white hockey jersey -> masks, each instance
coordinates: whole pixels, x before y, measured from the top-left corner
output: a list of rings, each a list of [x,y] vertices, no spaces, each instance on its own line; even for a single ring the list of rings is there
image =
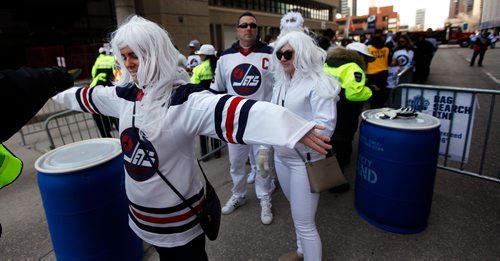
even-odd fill
[[[119,118],[119,129],[125,168],[125,183],[127,196],[129,200],[129,224],[133,231],[145,241],[155,246],[172,247],[184,245],[203,232],[196,217],[189,208],[160,178],[145,155],[149,155],[153,162],[165,176],[195,209],[200,208],[202,203],[203,187],[200,177],[201,173],[196,161],[195,148],[196,135],[204,135],[221,139],[230,143],[251,144],[270,144],[292,148],[306,133],[314,127],[314,122],[309,122],[281,107],[265,102],[260,102],[230,95],[214,95],[197,85],[187,84],[176,88],[170,99],[165,118],[161,122],[161,133],[151,141],[140,130],[142,125],[141,102],[142,93],[134,84],[123,87],[114,87],[72,88],[55,96],[53,101],[75,110],[100,114]],[[132,127],[133,109],[136,103],[135,125],[139,132],[146,151],[142,150],[139,145],[136,132]]]
[[[270,70],[269,63],[272,52],[272,48],[261,42],[258,41],[253,47],[246,49],[240,47],[239,42],[235,42],[231,47],[223,52],[218,60],[214,78],[210,87],[211,91],[215,93],[227,93],[233,95],[244,96],[242,97],[263,101],[270,101],[272,96],[273,82],[273,76]]]

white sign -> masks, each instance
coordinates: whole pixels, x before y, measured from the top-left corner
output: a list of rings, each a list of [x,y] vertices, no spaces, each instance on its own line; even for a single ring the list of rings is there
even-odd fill
[[[401,97],[402,103],[402,107],[411,107],[418,111],[431,115],[437,118],[441,121],[440,132],[440,146],[439,151],[440,155],[445,155],[448,147],[448,159],[458,161],[462,161],[466,162],[468,160],[474,119],[474,107],[472,103],[472,93],[460,92],[455,92],[449,91],[425,90],[423,93],[421,89],[407,89],[403,88]],[[463,159],[461,155],[465,155]]]

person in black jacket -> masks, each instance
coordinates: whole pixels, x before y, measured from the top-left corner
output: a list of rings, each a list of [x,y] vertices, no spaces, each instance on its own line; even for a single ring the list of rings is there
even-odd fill
[[[22,127],[41,109],[48,99],[59,92],[68,88],[73,85],[73,76],[60,67],[46,68],[33,68],[23,67],[17,70],[8,70],[0,71],[0,87],[2,91],[2,95],[0,95],[0,106],[3,113],[2,128],[0,128],[0,138],[2,143],[8,139]]]
[[[484,32],[481,32],[480,36],[476,37],[476,41],[475,39],[474,44],[473,51],[474,49],[473,55],[470,62],[470,66],[473,66],[478,55],[479,55],[478,66],[482,66],[483,59],[486,51],[491,44],[491,40],[489,38],[490,33],[486,31],[482,31]]]
[[[22,162],[2,144],[6,141],[28,122],[44,105],[49,98],[61,91],[73,86],[73,76],[60,67],[46,68],[32,68],[24,67],[17,70],[8,70],[0,71],[0,87],[2,91],[2,95],[0,95],[0,109],[3,113],[2,122],[2,128],[0,128],[0,167],[0,189],[10,184],[16,180],[22,171]],[[0,224],[0,237],[2,232],[2,228]]]

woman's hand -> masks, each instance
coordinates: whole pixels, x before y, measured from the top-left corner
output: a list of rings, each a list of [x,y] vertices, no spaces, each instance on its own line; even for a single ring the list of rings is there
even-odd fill
[[[299,141],[300,142],[321,154],[326,155],[328,150],[332,149],[331,145],[326,142],[330,142],[330,138],[315,131],[316,129],[320,130],[324,130],[325,128],[324,126],[318,125],[314,125],[316,126],[307,133],[307,134],[302,137]]]

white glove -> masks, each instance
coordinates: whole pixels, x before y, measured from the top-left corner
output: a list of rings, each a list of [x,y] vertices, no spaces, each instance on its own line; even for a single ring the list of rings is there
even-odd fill
[[[381,118],[386,119],[393,119],[397,117],[404,118],[409,118],[417,116],[417,114],[413,108],[407,107],[406,108],[394,109],[390,109],[382,113]]]
[[[269,175],[270,165],[271,150],[267,148],[260,148],[258,152],[258,162],[260,173],[260,175],[264,178],[265,178]]]

